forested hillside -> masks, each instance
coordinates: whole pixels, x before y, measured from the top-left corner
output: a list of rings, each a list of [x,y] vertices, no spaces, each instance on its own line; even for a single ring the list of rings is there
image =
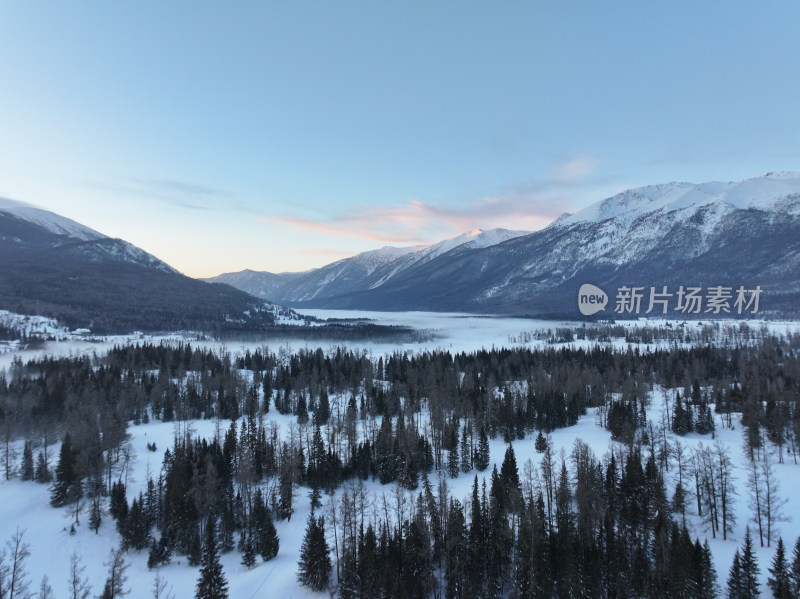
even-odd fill
[[[275,523],[290,521],[307,529],[297,570],[300,583],[311,589],[332,588],[342,597],[714,597],[727,572],[716,572],[706,537],[726,539],[734,527],[734,492],[730,448],[715,439],[721,427],[743,427],[753,492],[753,537],[747,543],[774,544],[784,514],[770,459],[797,463],[800,447],[800,338],[751,335],[750,344],[665,345],[643,352],[635,345],[619,351],[606,345],[482,350],[468,353],[438,351],[371,356],[343,348],[272,352],[268,347],[235,355],[184,344],[118,346],[103,356],[18,360],[0,381],[4,476],[49,484],[51,505],[69,514],[70,526],[99,528],[113,521],[123,552],[147,552],[149,568],[183,560],[208,572],[218,553],[238,552],[246,569],[275,558],[282,549]],[[161,448],[163,459],[136,493],[129,490],[130,428],[158,421],[175,423],[172,447]],[[601,456],[578,438],[568,453],[557,453],[548,434],[575,425],[589,410],[614,439],[610,453]],[[466,474],[474,479],[468,499],[450,493],[448,481]],[[491,464],[488,445],[502,440],[507,446],[502,463]],[[192,421],[215,420],[212,437],[194,435]],[[535,454],[518,455],[516,442],[535,438]],[[679,438],[700,433],[707,441],[689,448]],[[386,485],[381,505],[365,485]],[[308,501],[312,510],[304,523],[292,517]]]

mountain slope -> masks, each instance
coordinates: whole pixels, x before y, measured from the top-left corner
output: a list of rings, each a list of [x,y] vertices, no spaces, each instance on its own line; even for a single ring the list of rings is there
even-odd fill
[[[524,231],[509,231],[502,228],[488,231],[477,230],[428,246],[415,246],[396,248],[388,246],[343,259],[323,267],[302,273],[272,273],[247,270],[236,273],[228,273],[204,280],[211,282],[226,283],[253,295],[281,303],[324,303],[331,299],[357,291],[365,291],[380,287],[398,275],[435,259],[457,248],[484,248],[529,233]]]
[[[113,239],[59,215],[9,200],[0,201],[0,308],[23,314],[37,314],[57,318],[69,327],[89,327],[95,332],[128,332],[135,329],[150,331],[187,329],[213,331],[259,327],[271,324],[274,318],[262,301],[226,285],[212,285],[186,277],[148,253],[122,240]]]
[[[622,285],[661,289],[665,285],[673,295],[681,285],[701,287],[704,291],[713,286],[762,288],[761,314],[798,315],[800,303],[800,173],[771,173],[757,178],[728,183],[673,183],[630,190],[587,207],[574,215],[565,215],[543,230],[479,248],[465,243],[426,260],[417,260],[381,279],[379,269],[361,284],[339,289],[338,294],[285,298],[294,307],[390,310],[464,311],[578,317],[577,294],[581,284],[592,283],[601,287],[610,296],[610,306],[600,316],[613,317],[616,292]],[[648,308],[646,294],[640,315]]]

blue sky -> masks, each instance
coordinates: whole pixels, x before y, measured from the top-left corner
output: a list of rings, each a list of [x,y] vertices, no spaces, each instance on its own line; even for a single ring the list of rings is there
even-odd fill
[[[726,2],[245,2],[29,2],[0,0],[0,196],[35,204],[142,247],[193,277],[249,268],[276,272],[307,269],[383,245],[409,245],[435,242],[474,228],[538,229],[561,215],[634,186],[672,181],[738,180],[777,170],[800,170],[800,48],[797,41],[800,3],[794,1]]]

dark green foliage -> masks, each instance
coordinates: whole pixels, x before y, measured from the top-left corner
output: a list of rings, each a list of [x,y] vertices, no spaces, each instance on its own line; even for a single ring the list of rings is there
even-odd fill
[[[20,479],[24,481],[33,480],[35,473],[32,449],[30,441],[26,440],[24,444],[22,460],[21,461],[19,472]]]
[[[38,452],[34,478],[34,481],[45,484],[52,480],[52,476],[50,472],[43,452]]]
[[[242,533],[241,545],[242,543],[242,555],[241,564],[248,568],[252,568],[256,562],[256,549],[252,534],[246,531]]]
[[[143,498],[140,494],[139,498],[134,498],[127,516],[118,519],[117,524],[118,529],[122,538],[122,547],[127,550],[132,549],[138,551],[148,546],[150,527],[150,523],[143,504]]]
[[[189,532],[189,539],[187,555],[187,561],[190,566],[195,566],[200,565],[203,557],[203,545],[201,541],[200,534],[198,526],[193,526]]]
[[[306,530],[301,548],[300,557],[298,564],[298,581],[303,585],[315,591],[321,591],[328,586],[332,565],[330,557],[330,550],[325,537],[324,518],[315,518],[312,513],[308,518]]]
[[[196,588],[195,599],[228,599],[228,585],[219,558],[219,549],[217,543],[214,520],[209,519],[206,526],[200,572]]]
[[[613,439],[626,443],[631,443],[634,433],[638,425],[638,421],[634,404],[620,401],[612,401],[608,412],[606,428],[610,431]]]
[[[540,430],[537,435],[535,442],[535,449],[538,453],[542,453],[546,450],[548,442],[547,437],[543,434],[541,430]]]
[[[159,540],[152,539],[148,555],[147,568],[153,570],[169,563],[171,558],[171,551],[164,537]]]
[[[96,535],[99,531],[99,529],[102,522],[102,511],[100,505],[100,501],[98,497],[94,497],[92,501],[92,505],[90,514],[89,523],[90,529],[95,531]]]
[[[77,470],[77,453],[73,448],[70,435],[67,433],[64,438],[60,451],[58,464],[56,468],[55,481],[51,489],[50,502],[53,507],[60,507],[77,500],[82,496],[82,488],[80,476]]]
[[[448,524],[445,543],[446,566],[445,570],[446,582],[446,599],[453,599],[464,597],[467,592],[467,588],[468,540],[467,529],[462,506],[457,500],[451,499],[449,507],[447,520]]]
[[[480,472],[484,471],[489,467],[490,455],[488,438],[484,427],[481,427],[479,433],[479,442],[475,457],[475,466]]]
[[[768,570],[770,575],[768,579],[767,584],[774,599],[792,599],[793,595],[791,589],[788,566],[786,558],[783,540],[779,537],[774,557]]]
[[[261,555],[264,561],[268,561],[274,558],[278,554],[279,546],[279,539],[273,522],[272,517],[263,500],[260,488],[255,494],[250,521],[250,533],[248,536],[249,541],[252,545],[255,552]]]
[[[800,597],[800,536],[796,541],[793,549],[791,562],[788,569],[789,587],[793,597]]]
[[[728,593],[728,599],[759,599],[759,586],[758,578],[760,571],[754,551],[750,531],[747,527],[743,546],[736,551],[731,568],[727,585]]]
[[[707,539],[704,543],[700,552],[695,551],[695,556],[700,555],[699,560],[695,559],[695,570],[697,590],[697,599],[716,599],[718,595],[717,580],[717,574],[712,560],[712,556],[708,541]],[[699,546],[699,538],[696,542],[696,546]]]

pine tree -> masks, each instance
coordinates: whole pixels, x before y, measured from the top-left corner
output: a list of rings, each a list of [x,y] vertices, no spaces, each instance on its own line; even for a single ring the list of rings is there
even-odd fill
[[[738,548],[737,547],[729,573],[727,584],[727,599],[743,599],[743,575],[741,565],[741,556]]]
[[[126,496],[126,489],[124,483],[120,481],[112,483],[110,498],[109,509],[110,516],[118,521],[123,520],[127,517],[129,508]]]
[[[32,450],[30,441],[26,440],[24,444],[23,455],[19,471],[20,479],[24,481],[33,480],[35,473]]]
[[[792,560],[788,572],[789,584],[792,597],[800,597],[800,537],[797,538],[793,551]]]
[[[749,529],[747,526],[743,547],[742,545],[741,554],[737,548],[728,582],[728,599],[759,599],[759,584],[758,579],[760,571],[755,554]]]
[[[769,569],[770,576],[768,579],[767,584],[771,592],[774,599],[791,599],[793,596],[790,589],[789,575],[787,565],[783,540],[779,537],[775,555]]]
[[[301,392],[298,399],[296,411],[297,418],[298,424],[307,424],[309,420],[307,405],[305,394]]]
[[[256,556],[255,545],[254,545],[252,532],[249,533],[246,531],[242,533],[242,557],[241,564],[248,568],[252,568],[256,562]]]
[[[90,529],[95,531],[97,535],[99,532],[99,528],[101,524],[102,520],[102,512],[100,506],[99,497],[94,497],[93,499],[89,522]]]
[[[37,455],[37,460],[35,469],[34,480],[40,483],[47,483],[51,481],[52,477],[45,457],[43,452],[39,452]]]
[[[206,525],[204,546],[200,572],[196,588],[195,599],[228,599],[228,584],[223,572],[222,566],[219,560],[219,550],[217,543],[214,519],[210,517]]]
[[[546,450],[548,442],[547,438],[544,435],[540,429],[535,440],[535,449],[538,453],[542,453]]]
[[[329,397],[327,392],[324,388],[320,391],[320,395],[317,407],[314,413],[314,419],[316,423],[320,425],[327,424],[330,417],[330,408]]]
[[[301,546],[300,559],[298,563],[298,581],[303,585],[315,591],[321,591],[327,587],[332,567],[330,556],[330,549],[325,538],[324,521],[323,516],[316,520],[312,512],[308,519],[305,535]]]
[[[475,461],[476,468],[480,471],[484,471],[489,467],[490,459],[490,451],[488,438],[484,427],[481,427],[479,434],[479,438],[478,449],[476,450]]]
[[[702,547],[700,563],[700,580],[697,581],[697,595],[698,599],[716,599],[718,595],[717,584],[717,574],[713,562],[710,548],[707,538]]]
[[[199,530],[197,525],[192,525],[191,529],[188,534],[189,534],[187,561],[190,566],[196,566],[200,564],[202,560],[202,552],[203,548],[201,543]]]
[[[167,543],[166,537],[162,535],[159,541],[152,540],[148,555],[147,568],[153,570],[169,563],[171,556],[171,551]]]
[[[279,539],[271,515],[268,513],[262,527],[259,541],[258,550],[264,561],[268,561],[277,556],[279,549]]]
[[[51,495],[50,502],[53,507],[61,507],[73,501],[77,501],[82,495],[81,483],[76,466],[76,453],[73,449],[69,433],[66,433],[61,448],[58,463],[56,469],[56,480],[51,489]]]

